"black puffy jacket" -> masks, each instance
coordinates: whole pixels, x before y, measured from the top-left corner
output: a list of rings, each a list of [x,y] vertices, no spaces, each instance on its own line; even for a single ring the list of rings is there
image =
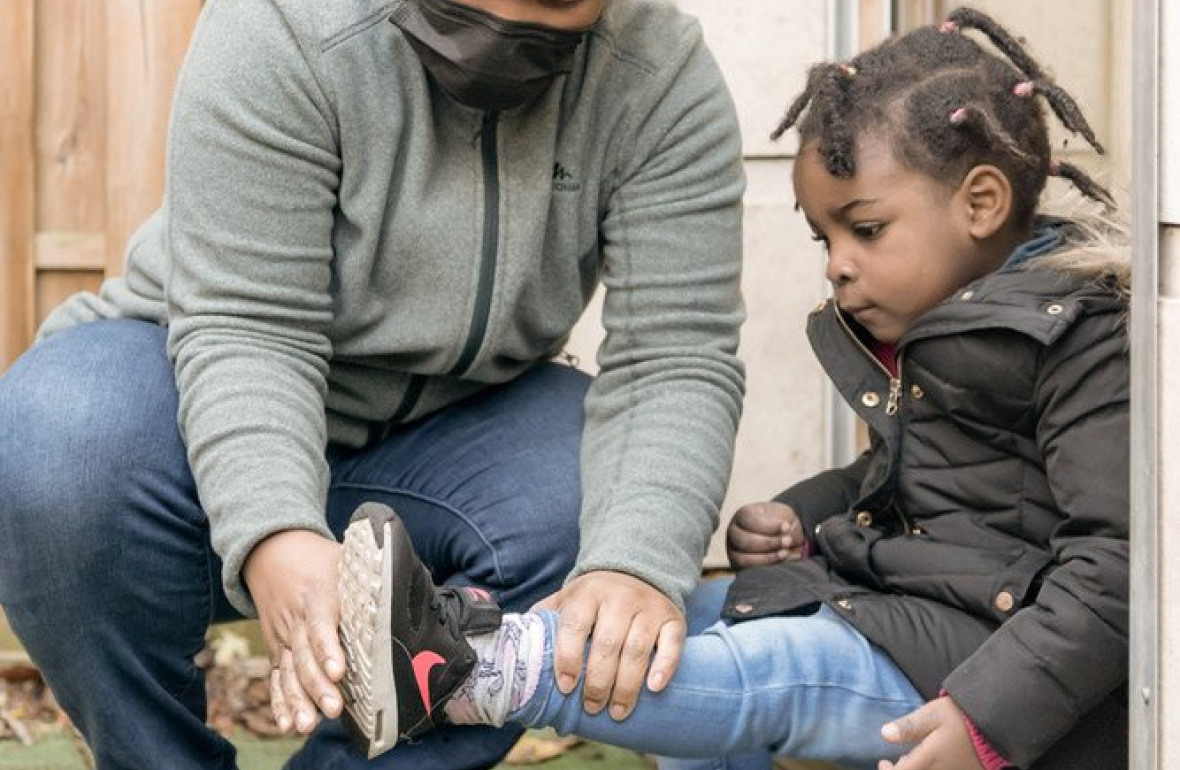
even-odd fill
[[[996,748],[1019,767],[1121,768],[1126,766],[1128,648],[1129,384],[1125,302],[1115,288],[1069,270],[1053,269],[1051,255],[992,274],[967,287],[916,321],[898,344],[900,376],[894,379],[869,353],[851,322],[829,301],[812,312],[807,330],[814,349],[835,385],[869,427],[870,447],[855,463],[796,484],[776,498],[794,508],[813,539],[813,559],[739,571],[724,611],[729,620],[812,611],[820,602],[828,604],[888,654],[928,699],[945,689]]]

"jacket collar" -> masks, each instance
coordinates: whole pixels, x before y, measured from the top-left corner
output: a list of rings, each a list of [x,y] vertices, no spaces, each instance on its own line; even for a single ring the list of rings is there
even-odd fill
[[[1068,222],[1047,217],[1039,220],[1039,224],[1033,237],[1016,247],[1007,260],[1000,269],[1005,270],[1011,269],[1035,258],[1054,252],[1067,241],[1063,231]]]

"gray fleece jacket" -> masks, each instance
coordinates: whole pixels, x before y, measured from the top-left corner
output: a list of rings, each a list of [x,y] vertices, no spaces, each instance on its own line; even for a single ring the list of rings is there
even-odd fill
[[[130,241],[126,276],[68,300],[45,323],[41,336],[94,318],[137,317],[167,324],[180,398],[179,422],[231,601],[246,614],[254,609],[239,576],[243,561],[258,541],[279,530],[306,529],[330,536],[323,517],[329,476],[324,450],[329,441],[356,446],[558,354],[600,280],[606,287],[600,370],[584,406],[582,543],[574,575],[602,569],[631,572],[680,601],[696,579],[728,477],[743,391],[743,369],[735,354],[743,312],[739,288],[743,181],[737,123],[728,92],[695,22],[662,0],[613,0],[579,52],[575,68],[532,104],[496,116],[464,108],[438,90],[389,16],[404,0],[211,0],[205,6],[177,86],[169,138],[165,201]]]

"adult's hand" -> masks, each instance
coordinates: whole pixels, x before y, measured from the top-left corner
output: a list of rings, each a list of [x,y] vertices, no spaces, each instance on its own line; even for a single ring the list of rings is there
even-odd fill
[[[308,530],[292,530],[275,534],[260,542],[253,550],[244,565],[243,576],[258,610],[262,629],[269,648],[272,667],[270,686],[272,711],[279,728],[285,733],[293,728],[302,734],[309,734],[318,722],[320,712],[332,718],[340,715],[344,703],[336,684],[344,674],[344,653],[338,639],[339,608],[338,589],[340,545]]]
[[[895,762],[880,760],[877,770],[983,770],[977,757],[963,713],[951,698],[944,696],[927,703],[917,710],[884,726],[881,731],[883,737],[894,744],[917,743],[916,747]]]
[[[686,624],[682,611],[660,591],[644,581],[625,573],[598,571],[579,576],[560,591],[537,604],[535,609],[548,609],[560,613],[555,647],[554,670],[558,688],[566,695],[575,689],[581,671],[587,640],[591,642],[585,670],[583,704],[587,713],[596,714],[609,704],[609,714],[616,720],[625,719],[633,710],[645,680],[649,691],[658,692],[664,688],[677,669],[686,633]]]
[[[748,504],[742,507],[736,512],[727,529],[727,554],[732,566],[737,569],[741,569],[803,558],[805,554],[806,540],[798,516],[792,507],[783,503],[771,501]]]

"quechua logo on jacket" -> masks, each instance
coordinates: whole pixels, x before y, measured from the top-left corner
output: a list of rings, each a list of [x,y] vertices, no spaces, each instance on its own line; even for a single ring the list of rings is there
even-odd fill
[[[569,170],[559,162],[554,164],[553,173],[553,189],[557,192],[577,192],[581,190],[581,184],[574,173]]]

